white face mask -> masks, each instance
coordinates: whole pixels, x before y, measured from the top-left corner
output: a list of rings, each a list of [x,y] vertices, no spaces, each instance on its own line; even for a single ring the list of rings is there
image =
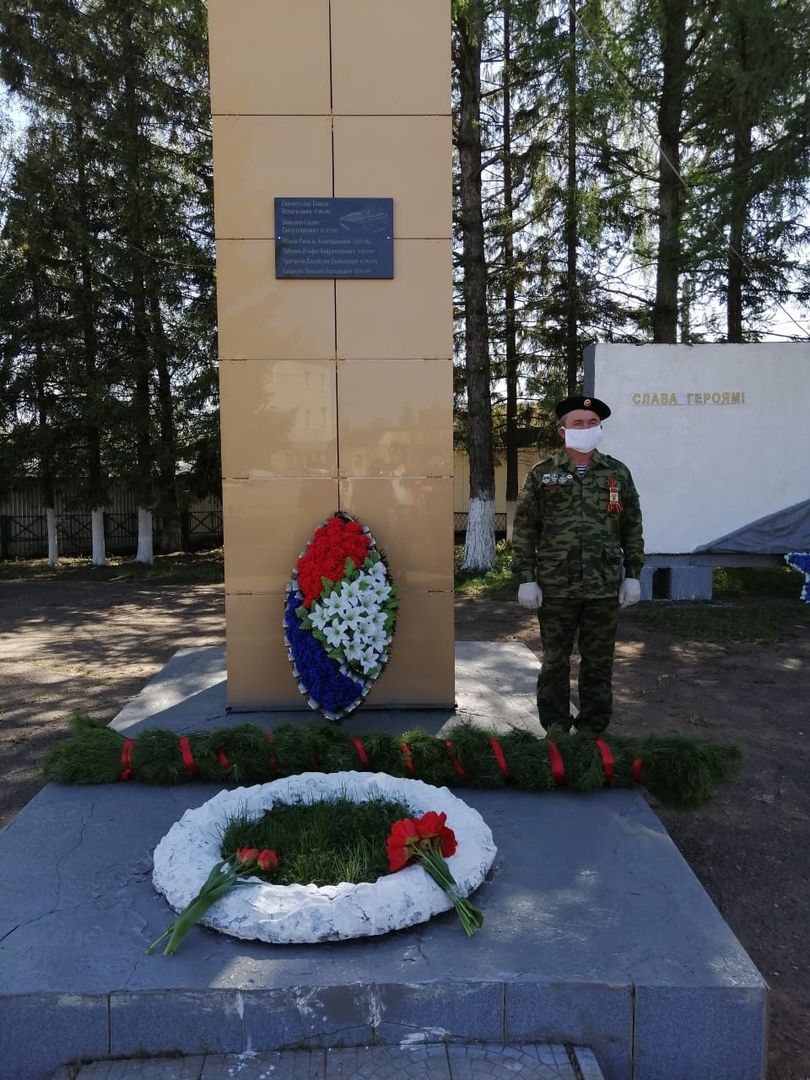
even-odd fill
[[[594,450],[601,440],[604,431],[601,424],[593,427],[584,429],[572,428],[564,428],[565,447],[583,453],[589,453]]]

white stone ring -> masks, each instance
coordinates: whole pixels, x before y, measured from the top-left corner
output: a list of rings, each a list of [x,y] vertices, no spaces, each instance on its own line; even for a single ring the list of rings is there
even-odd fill
[[[199,807],[187,810],[159,843],[154,852],[153,884],[175,910],[180,911],[196,896],[216,862],[221,861],[220,842],[226,823],[240,814],[257,819],[277,802],[314,802],[333,796],[360,802],[378,798],[404,802],[416,816],[431,810],[447,813],[447,825],[456,834],[457,851],[446,861],[462,895],[470,895],[483,881],[497,853],[491,831],[479,813],[448,790],[414,780],[396,778],[384,773],[339,772],[330,774],[310,772],[247,788],[224,790]],[[236,887],[208,910],[201,923],[235,937],[275,943],[309,943],[378,935],[423,922],[453,906],[449,898],[419,865],[412,865],[370,883],[329,885],[277,885],[253,878],[248,885]]]

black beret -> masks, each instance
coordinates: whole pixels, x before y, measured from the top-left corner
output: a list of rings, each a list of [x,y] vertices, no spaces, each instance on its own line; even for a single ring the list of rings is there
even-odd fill
[[[555,407],[555,412],[558,419],[562,419],[567,413],[580,409],[585,409],[595,412],[603,421],[611,415],[611,409],[602,401],[594,397],[576,395],[571,396],[560,402]]]

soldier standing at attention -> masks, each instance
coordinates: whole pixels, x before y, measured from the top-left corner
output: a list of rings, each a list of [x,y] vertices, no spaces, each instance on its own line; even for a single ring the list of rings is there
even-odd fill
[[[610,416],[609,406],[595,398],[574,395],[555,405],[563,447],[528,473],[516,510],[513,531],[513,564],[521,582],[517,599],[524,606],[538,611],[544,659],[536,688],[539,718],[546,731],[554,724],[568,732],[570,725],[570,658],[578,631],[581,662],[579,678],[580,714],[576,721],[577,730],[596,737],[608,727],[612,712],[612,670],[619,609],[640,601],[640,575],[644,560],[642,524],[638,495],[628,468],[621,461],[595,451],[603,433],[601,422]]]

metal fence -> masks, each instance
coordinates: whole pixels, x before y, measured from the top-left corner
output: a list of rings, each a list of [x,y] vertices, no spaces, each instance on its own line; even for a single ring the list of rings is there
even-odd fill
[[[21,515],[0,514],[0,559],[21,558],[38,558],[47,556],[47,526],[45,514]],[[198,550],[223,545],[222,509],[213,508],[187,510],[180,515],[182,550]],[[56,519],[59,555],[89,555],[91,551],[91,521],[89,512],[58,513]],[[104,513],[105,548],[108,553],[121,555],[134,554],[137,548],[137,513]],[[159,529],[155,528],[152,533],[155,544],[159,543]]]
[[[454,532],[458,535],[464,535],[467,529],[468,513],[464,512],[454,512]],[[505,537],[507,526],[507,513],[495,513],[495,529],[496,535]]]
[[[0,559],[21,558],[38,558],[47,556],[47,528],[44,508],[38,487],[34,482],[23,482],[0,505]],[[216,496],[194,502],[180,515],[181,550],[190,551],[220,546],[223,542],[223,517],[221,501]],[[116,485],[111,492],[110,503],[104,514],[105,548],[111,554],[127,555],[137,550],[137,508],[130,492]],[[57,499],[56,514],[59,554],[64,555],[89,555],[91,551],[91,519],[89,510],[78,510],[64,506]],[[453,516],[456,539],[462,540],[467,529],[468,515],[466,511],[456,511]],[[495,531],[499,539],[506,535],[506,513],[495,513]],[[156,550],[160,540],[159,525],[156,519],[153,534]]]

